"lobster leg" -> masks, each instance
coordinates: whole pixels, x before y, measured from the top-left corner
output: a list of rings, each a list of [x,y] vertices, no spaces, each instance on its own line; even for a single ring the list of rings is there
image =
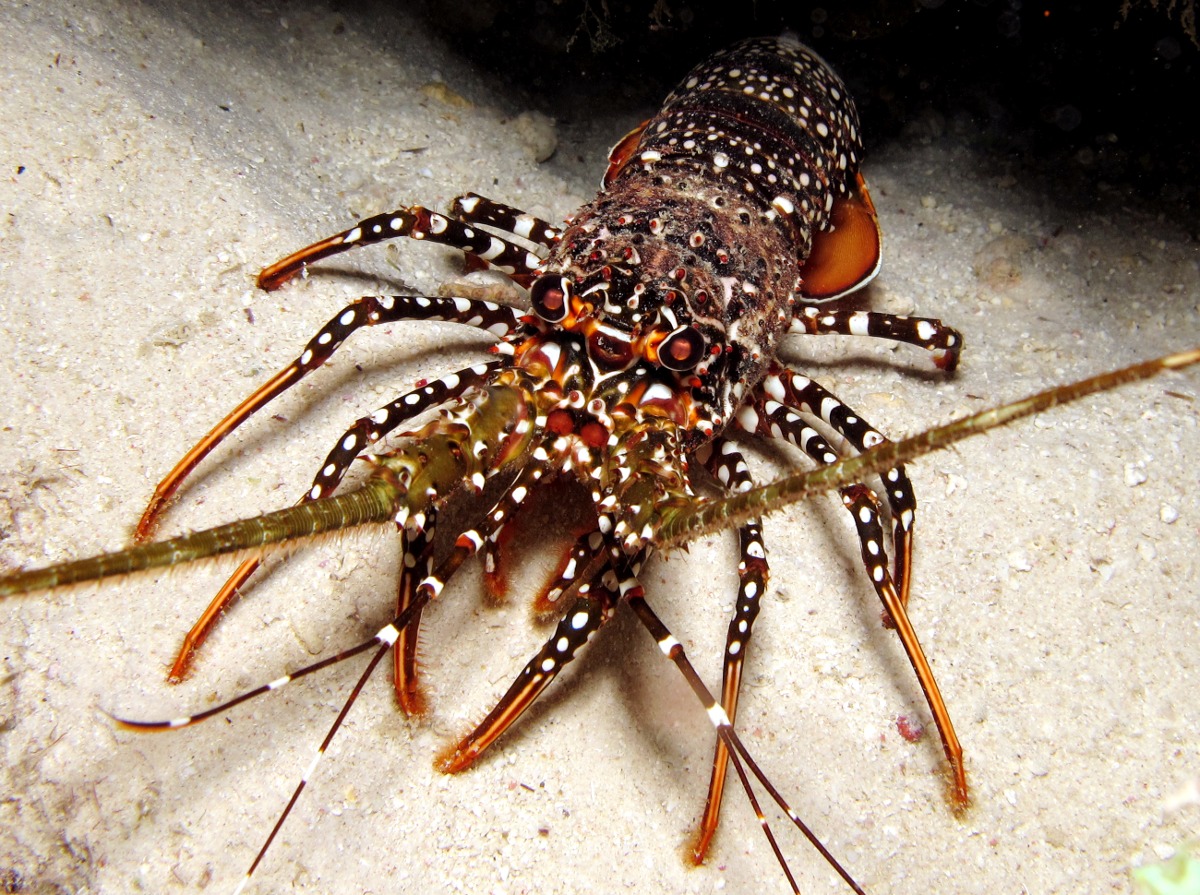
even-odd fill
[[[560,240],[561,231],[546,221],[512,207],[473,193],[467,193],[453,199],[449,212],[455,219],[464,223],[488,226],[529,241],[548,249]]]
[[[558,602],[564,593],[577,584],[579,575],[602,549],[602,536],[594,527],[579,533],[573,546],[561,556],[552,576],[548,577],[532,601],[533,612],[540,617],[561,614],[561,607]],[[507,562],[508,548],[515,529],[520,527],[526,517],[519,520],[514,519],[485,539],[483,545],[485,594],[493,604],[498,605],[505,601],[508,589]],[[551,490],[543,488],[531,494],[528,501],[543,501],[556,499]]]
[[[950,372],[956,368],[962,348],[963,339],[960,333],[935,319],[903,316],[875,312],[834,309],[822,305],[800,304],[793,308],[789,332],[793,334],[823,335],[828,334],[868,336],[910,344],[934,352],[934,362],[941,369]]]
[[[509,588],[508,574],[510,547],[516,535],[527,528],[530,514],[512,520],[485,539],[482,550],[484,562],[484,583],[486,599],[493,605],[501,605],[506,602]],[[562,612],[555,602],[572,582],[577,570],[581,570],[592,555],[587,551],[588,534],[596,534],[592,528],[587,534],[576,528],[578,536],[571,550],[562,555],[552,577],[548,577],[532,602],[535,615]],[[542,488],[528,495],[527,504],[548,504],[563,499],[550,489]]]
[[[880,506],[874,493],[863,484],[852,484],[841,489],[842,499],[857,528],[864,566],[889,618],[893,621],[934,718],[953,777],[952,793],[957,806],[965,806],[969,798],[962,750],[936,680],[908,616],[901,592],[889,570],[880,521]],[[759,419],[757,431],[766,435],[778,435],[797,445],[819,462],[827,464],[839,459],[815,431],[806,425],[796,410],[774,401],[757,401],[764,415]],[[839,431],[857,426],[875,436],[864,441],[869,447],[885,440],[849,411],[822,387],[809,383],[819,389],[821,418]],[[912,511],[915,507],[910,486],[901,488],[892,475],[903,476],[898,466],[883,475],[889,487],[889,501],[902,492],[907,496],[901,513],[908,522],[897,529],[911,533]],[[813,391],[798,387],[798,393],[812,399]],[[816,413],[807,403],[802,412]],[[789,377],[792,381],[805,379],[794,374]],[[831,421],[840,419],[840,425]]]
[[[400,237],[406,237],[449,246],[475,256],[492,268],[511,274],[530,273],[540,266],[543,259],[532,251],[501,236],[477,229],[468,222],[451,218],[420,206],[412,206],[363,219],[351,228],[307,246],[263,269],[256,282],[264,290],[273,291],[301,272],[310,264],[356,247],[368,245]]]
[[[739,588],[733,617],[728,628],[724,658],[721,703],[732,724],[736,717],[743,667],[752,629],[760,608],[760,599],[766,588],[769,574],[759,521],[755,520],[739,528],[740,561],[738,567]],[[707,798],[697,834],[691,849],[691,859],[697,864],[702,863],[718,826],[728,766],[729,753],[726,744],[718,737]],[[737,493],[752,487],[752,482],[741,454],[733,443],[723,438],[715,440],[713,451],[707,463],[710,472],[730,491]]]
[[[772,371],[764,381],[760,395],[764,393],[783,403],[797,408],[820,419],[845,439],[856,450],[861,452],[885,441],[884,437],[817,382],[794,372],[780,369]],[[903,466],[897,466],[882,475],[887,500],[890,508],[895,562],[892,574],[902,603],[907,606],[911,587],[911,563],[916,505],[914,490]],[[812,440],[816,432],[803,426],[790,441],[819,463],[827,464],[838,460],[838,454],[830,448]],[[772,415],[781,432],[793,430],[798,424],[788,420],[786,410],[775,409]],[[775,431],[767,429],[762,434],[773,435]],[[890,626],[890,618],[884,621]]]
[[[440,298],[417,296],[364,296],[351,303],[330,320],[306,346],[301,354],[245,399],[194,446],[185,455],[158,485],[136,528],[134,541],[141,544],[149,539],[161,513],[184,479],[225,437],[259,409],[325,363],[347,337],[359,328],[409,320],[436,320],[460,323],[485,330],[501,338],[511,333],[519,326],[519,312],[495,303],[461,298]]]
[[[403,531],[403,553],[397,601],[397,617],[401,617],[413,605],[419,583],[433,572],[433,539],[436,526],[436,510],[431,507],[427,512],[408,518]],[[394,685],[397,700],[403,712],[409,716],[422,715],[426,708],[426,701],[419,686],[417,653],[422,607],[417,607],[412,610],[411,621],[399,628],[393,651]]]
[[[460,396],[469,389],[485,382],[504,362],[497,361],[487,364],[480,364],[430,382],[401,396],[368,416],[361,418],[341,436],[322,464],[310,488],[301,498],[299,504],[332,494],[354,460],[365,448],[408,420],[423,412]],[[260,557],[250,557],[242,562],[214,597],[186,635],[169,675],[169,681],[178,682],[187,675],[195,652],[207,637],[220,616],[238,595],[241,588],[260,565]],[[415,625],[411,637],[414,650],[416,635]],[[397,650],[398,657],[406,651]],[[404,637],[410,637],[406,629]]]
[[[490,537],[486,538],[481,548],[484,568],[483,575],[485,598],[491,605],[498,606],[503,605],[506,601],[508,586],[507,569],[504,556],[514,534],[514,527],[511,523],[497,529]]]
[[[581,586],[575,600],[560,620],[555,631],[535,656],[531,658],[509,689],[485,718],[472,732],[444,752],[437,761],[437,768],[445,773],[457,773],[466,769],[521,716],[602,625],[613,615],[618,598],[615,575],[606,565],[590,582]]]
[[[455,198],[450,205],[449,214],[463,224],[495,228],[504,236],[511,235],[548,249],[558,242],[562,231],[543,220],[512,207],[473,193],[467,193]],[[528,257],[522,258],[523,249],[505,240],[506,250],[492,259],[484,260],[481,255],[468,252],[465,258],[467,272],[490,268],[497,268],[508,273],[511,280],[528,289],[537,273],[536,267],[530,265]]]
[[[554,576],[534,600],[533,609],[535,613],[541,615],[556,611],[558,607],[558,602],[569,589],[577,583],[579,577],[603,551],[603,537],[598,530],[594,529],[578,538],[575,544],[565,556]]]
[[[862,558],[885,609],[892,618],[934,718],[952,774],[952,794],[956,807],[965,808],[969,799],[962,749],[955,732],[954,727],[932,671],[886,567],[886,558],[882,546],[882,529],[879,523],[879,503],[873,492],[863,484],[842,488],[842,501],[855,520],[862,549]]]
[[[444,773],[455,773],[466,768],[517,719],[595,631],[612,613],[616,603],[615,578],[603,576],[606,569],[598,558],[587,570],[588,593],[580,597],[560,622],[556,632],[488,716],[471,734],[445,752],[436,763]],[[440,594],[449,578],[465,559],[481,550],[488,537],[507,522],[546,472],[546,467],[538,460],[523,467],[501,498],[483,517],[480,527],[466,531],[458,537],[451,553],[434,573],[419,583],[412,610],[419,611],[428,600]]]
[[[485,542],[495,531],[504,526],[520,507],[530,491],[546,473],[547,469],[539,460],[524,465],[499,500],[484,514],[478,527],[466,530],[458,536],[450,553],[436,571],[418,583],[418,590],[428,590],[430,599],[438,597],[450,577],[467,558],[481,551]]]

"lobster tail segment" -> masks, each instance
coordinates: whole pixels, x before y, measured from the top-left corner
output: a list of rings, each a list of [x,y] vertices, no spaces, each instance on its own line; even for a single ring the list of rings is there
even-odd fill
[[[372,523],[391,520],[406,502],[406,494],[385,475],[375,475],[361,489],[341,495],[290,507],[255,517],[153,543],[44,568],[20,572],[0,579],[0,598],[199,560]]]

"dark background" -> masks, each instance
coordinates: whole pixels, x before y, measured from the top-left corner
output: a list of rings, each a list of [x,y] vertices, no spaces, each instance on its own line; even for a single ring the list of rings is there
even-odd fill
[[[833,62],[857,99],[869,152],[891,141],[952,139],[1012,159],[1047,189],[1061,189],[1072,203],[1144,203],[1176,218],[1194,234],[1200,235],[1197,168],[1198,52],[1192,0],[1133,0],[1125,11],[1121,0],[1034,3],[1017,0],[857,0],[843,3],[634,0],[423,0],[416,6],[403,4],[482,69],[527,97],[530,104],[562,120],[594,112],[655,105],[690,67],[714,49],[746,36],[793,32]]]

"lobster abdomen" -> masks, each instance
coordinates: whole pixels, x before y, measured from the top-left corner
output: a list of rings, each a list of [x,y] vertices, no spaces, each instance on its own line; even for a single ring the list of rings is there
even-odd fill
[[[848,195],[858,169],[861,147],[857,111],[838,75],[813,51],[793,40],[752,39],[735,44],[699,65],[667,99],[661,112],[647,124],[639,146],[641,160],[655,162],[647,168],[678,167],[719,183],[742,201],[796,220],[796,230],[790,236],[801,259],[809,256],[813,230],[826,228],[835,199]]]

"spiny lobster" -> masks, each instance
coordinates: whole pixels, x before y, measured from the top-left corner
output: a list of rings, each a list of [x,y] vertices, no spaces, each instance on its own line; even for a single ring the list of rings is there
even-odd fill
[[[615,147],[602,194],[563,230],[472,194],[457,199],[448,216],[413,207],[367,219],[266,269],[258,285],[275,289],[314,260],[397,235],[449,244],[529,287],[535,316],[483,301],[405,296],[363,298],[333,318],[293,363],[250,397],[179,463],[158,490],[137,531],[147,540],[165,503],[204,455],[251,414],[325,361],[359,327],[413,319],[451,319],[499,336],[498,359],[420,386],[352,426],[329,455],[299,507],[202,534],[6,578],[0,594],[53,586],[379,521],[396,520],[405,546],[398,615],[374,640],[253,692],[260,692],[377,645],[378,651],[350,699],[393,645],[397,696],[408,713],[423,708],[416,680],[416,631],[422,609],[467,556],[482,551],[494,577],[509,520],[534,489],[560,477],[581,481],[597,510],[595,527],[583,533],[536,604],[544,612],[568,605],[554,634],[483,724],[439,759],[443,771],[462,771],[512,723],[624,599],[699,693],[719,734],[708,803],[692,856],[702,859],[717,822],[730,746],[740,750],[732,727],[744,652],[766,579],[765,555],[754,513],[798,496],[789,480],[755,492],[740,454],[724,434],[737,428],[794,443],[833,473],[800,484],[805,489],[840,487],[859,531],[863,563],[918,672],[953,771],[953,796],[961,806],[968,796],[960,748],[906,613],[915,502],[901,461],[995,421],[977,419],[919,442],[894,447],[822,387],[778,365],[775,347],[786,332],[882,336],[933,350],[940,366],[953,370],[961,344],[958,334],[933,320],[899,318],[816,305],[863,285],[878,269],[879,243],[874,209],[857,168],[860,150],[853,106],[835,75],[811,52],[789,41],[743,42],[696,69],[658,115]],[[741,525],[738,603],[728,637],[721,705],[707,694],[674,639],[646,604],[637,576],[650,551],[735,522]],[[441,557],[433,529],[445,502],[464,485],[494,501]],[[376,454],[366,486],[345,496],[328,497],[363,450],[429,410],[438,416],[411,432],[412,443]],[[172,673],[180,678],[219,613],[259,564],[258,554],[246,560],[190,633]],[[691,462],[703,462],[737,501],[697,506]],[[1193,353],[1090,382],[1078,394],[1196,360]],[[813,421],[865,454],[848,466]],[[166,723],[121,723],[146,728],[179,727],[223,711],[247,696],[194,716]],[[882,472],[888,511],[858,479]],[[1008,414],[1034,411],[1077,394],[1062,390]],[[888,562],[880,518],[891,517],[893,562]]]

